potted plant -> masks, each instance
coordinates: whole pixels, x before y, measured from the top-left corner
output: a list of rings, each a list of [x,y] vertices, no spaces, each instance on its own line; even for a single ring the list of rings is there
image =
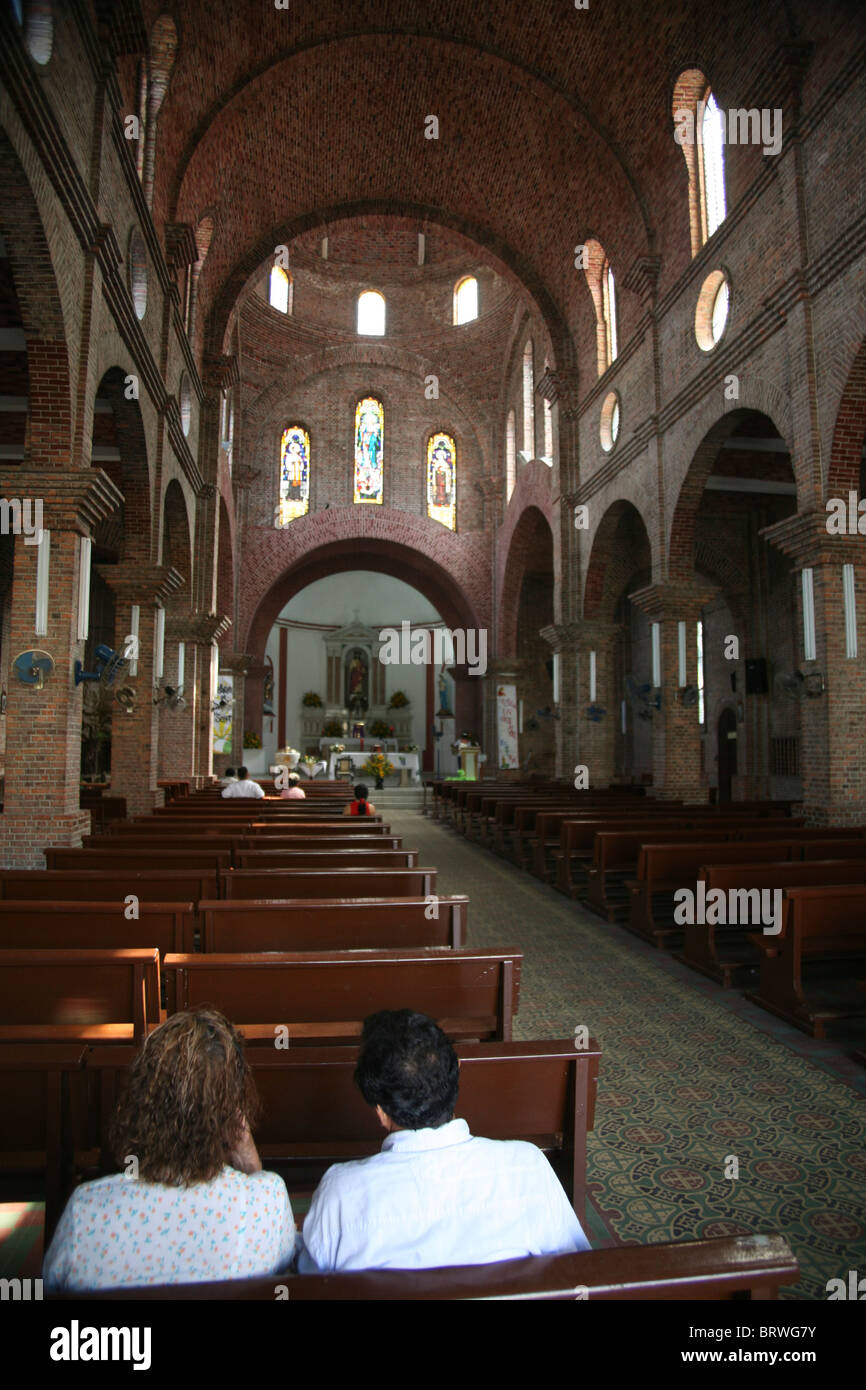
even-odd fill
[[[394,773],[394,766],[382,752],[375,752],[370,754],[360,770],[369,777],[375,778],[376,789],[381,789],[384,784],[384,778]]]
[[[389,708],[400,709],[407,707],[410,703],[409,699],[403,691],[399,690],[390,695]]]
[[[302,705],[311,708],[321,708],[323,703],[321,697],[315,692],[306,692],[302,698]]]

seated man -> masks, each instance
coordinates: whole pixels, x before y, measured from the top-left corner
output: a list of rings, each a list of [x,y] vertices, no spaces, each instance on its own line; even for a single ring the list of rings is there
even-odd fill
[[[222,793],[222,798],[247,798],[262,799],[265,794],[260,784],[252,780],[249,776],[248,769],[243,766],[238,769],[238,780],[233,784],[225,787]]]
[[[365,1019],[355,1080],[388,1134],[378,1155],[329,1167],[315,1194],[303,1228],[304,1245],[297,1268],[303,1273],[390,1268],[425,1268],[488,1263],[531,1255],[568,1253],[591,1248],[564,1191],[542,1151],[525,1141],[498,1141],[473,1137],[465,1120],[454,1118],[459,1082],[459,1063],[450,1041],[432,1019],[410,1010],[380,1012]]]
[[[220,785],[223,787],[236,784],[238,779],[233,768],[231,767],[227,767],[223,776],[220,780]]]

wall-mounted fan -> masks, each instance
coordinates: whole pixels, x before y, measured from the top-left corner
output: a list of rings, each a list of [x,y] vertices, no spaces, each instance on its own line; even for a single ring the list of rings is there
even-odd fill
[[[54,672],[55,666],[54,658],[47,652],[39,649],[33,649],[22,653],[13,660],[12,666],[17,678],[23,683],[34,687],[40,690],[44,687],[44,678]]]
[[[593,703],[588,706],[586,713],[587,719],[591,722],[601,722],[607,711],[598,704]]]
[[[626,694],[629,701],[636,712],[638,717],[644,720],[652,720],[654,710],[659,710],[661,706],[661,692],[654,687],[649,682],[640,684],[630,675],[626,675],[625,680]]]
[[[186,703],[183,693],[183,688],[176,688],[166,685],[163,690],[155,695],[153,703],[171,710],[182,710],[186,708]]]
[[[819,672],[805,674],[799,671],[793,672],[777,672],[774,679],[774,696],[794,702],[802,702],[808,698],[816,698],[824,694],[824,681],[823,674]]]
[[[693,707],[698,704],[699,698],[699,691],[697,687],[693,685],[686,685],[681,688],[679,695],[680,702],[684,707],[689,708]]]
[[[117,703],[127,715],[134,712],[136,692],[132,687],[127,686],[118,688],[115,692],[115,699]]]
[[[127,669],[129,661],[123,656],[106,645],[100,644],[95,649],[94,655],[97,668],[94,672],[86,672],[81,662],[77,660],[74,665],[75,683],[77,685],[84,681],[100,681],[111,686],[119,673]]]

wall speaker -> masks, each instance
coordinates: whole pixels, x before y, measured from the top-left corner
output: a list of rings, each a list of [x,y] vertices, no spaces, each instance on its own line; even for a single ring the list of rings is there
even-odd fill
[[[768,690],[767,663],[765,658],[745,659],[745,684],[746,694],[766,694]]]

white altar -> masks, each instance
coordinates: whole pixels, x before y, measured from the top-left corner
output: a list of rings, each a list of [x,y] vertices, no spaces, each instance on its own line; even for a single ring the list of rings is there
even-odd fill
[[[394,765],[395,773],[399,773],[404,769],[409,772],[410,778],[413,782],[420,782],[420,758],[418,753],[392,753],[388,752],[388,760]],[[328,775],[332,780],[336,775],[335,770],[338,759],[350,758],[353,770],[362,767],[372,752],[372,748],[364,752],[353,752],[347,751],[341,754],[331,754],[328,766]]]
[[[338,738],[332,735],[319,737],[319,749],[326,754],[334,743],[341,743],[347,752],[361,752],[361,742],[360,738],[342,737]],[[365,756],[377,746],[381,747],[383,752],[396,753],[399,747],[399,740],[395,738],[377,738],[367,735],[364,741],[366,751]]]

